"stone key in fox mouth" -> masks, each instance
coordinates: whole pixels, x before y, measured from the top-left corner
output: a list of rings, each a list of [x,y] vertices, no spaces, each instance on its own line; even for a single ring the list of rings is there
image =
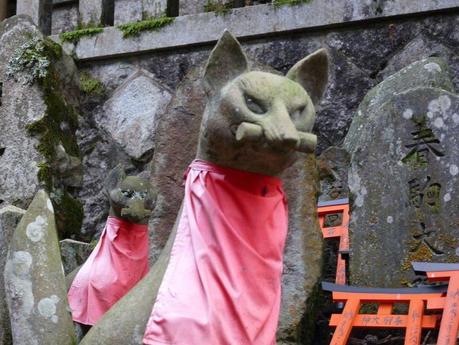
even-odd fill
[[[263,131],[262,127],[256,124],[251,123],[247,122],[242,122],[238,127],[236,133],[236,141],[257,140],[263,137]],[[295,149],[300,152],[307,153],[311,153],[315,150],[317,143],[317,136],[311,133],[303,132],[298,131],[299,140],[297,144]]]

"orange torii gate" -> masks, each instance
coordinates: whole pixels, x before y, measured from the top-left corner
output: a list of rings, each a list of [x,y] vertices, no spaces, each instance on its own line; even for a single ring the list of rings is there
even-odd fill
[[[329,201],[321,202],[318,203],[318,212],[319,222],[324,238],[339,238],[339,246],[337,258],[336,278],[335,280],[336,284],[346,284],[346,260],[344,256],[349,254],[349,230],[348,232],[349,224],[349,199],[341,199]],[[342,223],[338,226],[325,227],[325,222],[326,216],[333,214],[342,214]]]
[[[413,262],[412,265],[414,270],[417,274],[426,275],[429,280],[435,282],[448,282],[448,287],[446,296],[439,297],[428,301],[427,305],[427,309],[439,310],[443,310],[437,343],[437,345],[456,345],[459,325],[459,264],[419,262]]]
[[[383,328],[388,329],[392,328],[405,329],[405,345],[419,345],[421,342],[422,329],[433,329],[437,328],[440,315],[424,315],[425,305],[431,301],[436,300],[445,296],[446,290],[446,286],[406,288],[395,289],[385,288],[365,288],[342,285],[323,282],[322,287],[323,290],[332,292],[333,300],[337,302],[344,302],[345,306],[341,314],[332,314],[329,325],[337,328],[329,345],[346,345],[353,327],[368,328]],[[366,303],[378,303],[378,309],[376,314],[359,314],[361,306]],[[393,314],[393,307],[394,303],[405,303],[409,305],[408,315]]]

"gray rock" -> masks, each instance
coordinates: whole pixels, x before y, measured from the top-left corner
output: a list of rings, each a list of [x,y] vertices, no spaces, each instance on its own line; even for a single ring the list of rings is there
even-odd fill
[[[424,35],[419,35],[409,43],[389,60],[386,67],[382,70],[378,76],[385,78],[398,71],[404,67],[416,61],[433,56],[440,57],[446,61],[451,71],[452,80],[454,85],[459,85],[459,58],[457,48],[455,52],[444,45],[430,39]]]
[[[83,264],[89,256],[92,250],[91,244],[85,242],[77,241],[69,239],[66,239],[59,242],[65,276],[71,272],[79,266]]]
[[[188,0],[186,1],[180,1],[179,4],[179,16],[188,15],[202,13],[204,12],[204,7],[207,2],[207,0]]]
[[[442,89],[453,92],[454,88],[451,80],[447,72],[449,69],[443,60],[438,58],[430,58],[415,62],[391,76],[387,78],[381,83],[369,91],[359,106],[357,113],[354,117],[345,140],[345,147],[350,152],[354,151],[356,142],[352,137],[358,135],[359,127],[365,123],[369,118],[377,116],[375,110],[390,99],[394,95],[405,91],[409,88],[424,87],[428,86]]]
[[[321,194],[318,201],[326,201],[345,198],[349,198],[348,179],[348,172],[350,161],[350,157],[346,150],[341,148],[332,146],[323,151],[318,158],[318,162],[320,181],[320,188]]]
[[[75,133],[78,122],[77,108],[79,91],[76,67],[72,59],[61,51],[61,47],[43,36],[27,16],[17,16],[0,23],[0,81],[2,85],[2,105],[0,109],[0,124],[2,131],[0,138],[0,201],[26,208],[39,188],[44,187],[49,191],[56,209],[56,218],[61,235],[80,231],[82,216],[80,206],[70,194],[70,187],[74,188],[81,183],[81,167]]]
[[[156,17],[160,17],[166,15],[167,5],[167,0],[142,0],[143,12],[143,19],[148,19]]]
[[[154,147],[155,125],[157,115],[163,112],[171,98],[171,92],[168,88],[161,85],[155,80],[153,75],[144,70],[139,70],[132,75],[114,92],[112,96],[104,105],[104,115],[96,119],[98,126],[108,132],[111,136],[123,149],[128,155],[137,160],[145,160],[145,156],[150,155]]]
[[[44,34],[49,35],[51,32],[51,28],[52,0],[18,0],[16,7],[16,13],[19,15],[28,15],[32,20],[35,25],[37,25]]]
[[[337,146],[341,145],[352,121],[352,116],[365,94],[376,83],[368,75],[365,71],[357,67],[350,59],[345,57],[339,50],[332,48],[330,52],[331,59],[330,82],[320,106],[314,128],[314,132],[318,135],[318,151],[319,153],[329,146]]]
[[[100,26],[104,24],[104,12],[107,5],[107,1],[103,0],[81,0],[78,2],[79,6],[79,15],[80,23],[84,26]]]
[[[456,222],[459,168],[459,97],[447,90],[451,85],[445,64],[440,59],[426,59],[412,64],[384,81],[369,93],[362,103],[346,138],[344,147],[351,153],[351,164],[349,174],[349,187],[353,197],[353,207],[350,227],[352,248],[352,254],[350,262],[351,284],[386,287],[411,283],[414,277],[410,265],[411,261],[429,261],[442,262],[457,261],[459,229]]]
[[[25,213],[25,210],[10,205],[0,209],[0,272],[4,271],[9,245],[15,229],[20,220]],[[3,274],[0,274],[0,345],[11,345],[12,343],[11,327],[10,322],[8,308],[6,303],[4,286],[5,287]]]
[[[114,26],[127,23],[139,21],[143,19],[142,10],[142,0],[116,0],[114,7]]]
[[[36,148],[39,142],[37,138],[29,136],[26,126],[42,119],[46,113],[46,105],[41,93],[40,87],[36,84],[30,85],[21,83],[7,76],[8,63],[13,57],[15,50],[29,40],[28,35],[42,37],[37,28],[30,21],[22,17],[15,19],[9,19],[0,24],[0,80],[2,84],[2,105],[0,109],[0,124],[2,131],[0,138],[0,147],[4,150],[0,158],[0,200],[26,208],[39,186],[38,173],[38,164],[46,159]],[[23,102],[23,99],[28,99],[28,102]]]
[[[21,220],[15,231],[11,242],[4,273],[6,297],[10,314],[13,339],[14,344],[35,345],[49,344],[54,345],[74,345],[76,340],[72,321],[67,302],[65,281],[60,254],[52,203],[46,193],[41,190],[36,195],[28,210]]]
[[[79,14],[78,9],[78,5],[75,1],[74,3],[69,3],[61,4],[53,8],[52,15],[52,21],[51,34],[59,34],[63,32],[72,31],[77,29],[78,25],[78,18]]]

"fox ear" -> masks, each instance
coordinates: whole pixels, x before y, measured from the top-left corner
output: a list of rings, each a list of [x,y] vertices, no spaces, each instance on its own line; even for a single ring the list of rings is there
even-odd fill
[[[214,93],[219,90],[231,80],[248,71],[248,61],[238,41],[229,31],[225,30],[223,34],[212,51],[206,65],[204,75],[204,86],[207,93],[210,94]]]
[[[325,49],[319,49],[298,62],[290,69],[286,76],[288,78],[300,84],[307,92],[311,98],[314,105],[317,105],[322,97],[328,81],[328,55]]]
[[[118,186],[119,182],[125,179],[126,178],[126,174],[124,168],[121,164],[119,164],[109,172],[104,182],[104,185],[106,193],[109,194],[111,190],[112,190]]]

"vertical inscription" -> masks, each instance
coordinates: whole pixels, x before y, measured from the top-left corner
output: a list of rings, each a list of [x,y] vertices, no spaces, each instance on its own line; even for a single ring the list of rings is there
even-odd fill
[[[434,213],[438,213],[441,205],[441,185],[433,180],[431,176],[427,174],[425,169],[430,166],[432,159],[441,159],[445,154],[440,141],[435,135],[431,128],[428,127],[425,116],[424,118],[413,119],[415,128],[411,132],[404,146],[408,151],[406,155],[402,158],[402,162],[411,167],[411,175],[408,181],[408,206],[412,207],[415,215],[411,221],[410,233],[412,238],[409,244],[409,252],[414,253],[428,252],[432,255],[442,255],[444,252],[437,243],[437,229],[429,228],[426,221],[426,216]]]

